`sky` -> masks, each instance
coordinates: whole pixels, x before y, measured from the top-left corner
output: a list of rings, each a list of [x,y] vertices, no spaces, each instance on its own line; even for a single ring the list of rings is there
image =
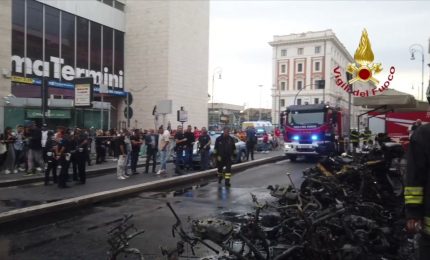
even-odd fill
[[[421,49],[415,53],[416,60],[411,60],[410,45],[419,44],[423,46],[425,63],[424,78],[424,92],[428,85],[429,69],[427,65],[430,61],[429,57],[430,19],[430,1],[263,1],[231,1],[211,0],[210,7],[209,76],[209,94],[212,94],[212,77],[215,73],[213,101],[241,105],[248,107],[260,107],[271,108],[272,68],[272,47],[267,43],[273,40],[273,36],[331,29],[352,55],[358,46],[362,30],[367,29],[375,57],[375,62],[381,62],[385,70],[380,75],[388,75],[389,67],[394,66],[396,71],[390,87],[417,96],[421,89]],[[221,71],[221,79],[218,79],[218,71]]]

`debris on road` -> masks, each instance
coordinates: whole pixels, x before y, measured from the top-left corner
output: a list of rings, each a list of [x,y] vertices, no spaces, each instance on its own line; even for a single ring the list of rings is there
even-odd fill
[[[374,260],[392,259],[401,260],[414,260],[415,241],[413,235],[407,234],[404,228],[405,222],[403,210],[404,204],[402,195],[403,187],[401,171],[399,162],[403,156],[402,146],[387,142],[379,149],[374,149],[366,154],[357,154],[353,156],[337,156],[324,158],[313,168],[303,171],[304,180],[298,189],[292,182],[285,186],[268,186],[274,201],[260,203],[255,195],[251,194],[255,209],[253,213],[242,215],[226,214],[220,219],[201,219],[192,221],[193,235],[180,235],[183,241],[194,247],[197,241],[202,241],[219,256],[210,259],[273,260],[305,259],[322,260]],[[172,207],[168,205],[180,224],[180,221]],[[179,228],[178,223],[173,228]]]

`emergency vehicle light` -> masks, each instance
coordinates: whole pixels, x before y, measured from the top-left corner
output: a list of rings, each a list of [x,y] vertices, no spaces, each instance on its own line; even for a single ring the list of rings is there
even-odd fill
[[[298,141],[300,138],[300,136],[296,135],[295,134],[292,138],[293,140]]]
[[[318,135],[313,135],[312,134],[311,139],[314,141],[318,140]]]

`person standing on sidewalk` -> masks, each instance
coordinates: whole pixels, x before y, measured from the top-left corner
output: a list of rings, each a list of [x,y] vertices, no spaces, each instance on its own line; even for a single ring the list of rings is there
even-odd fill
[[[4,145],[5,145],[7,149],[6,156],[5,160],[2,166],[3,169],[5,174],[8,174],[15,173],[15,162],[16,158],[15,155],[14,144],[16,140],[16,135],[13,131],[11,127],[7,127],[5,128],[4,137]]]
[[[209,154],[211,142],[211,139],[207,132],[207,129],[204,127],[202,127],[200,136],[199,136],[198,140],[199,146],[199,150],[201,158],[200,162],[201,166],[201,170],[207,170],[209,165]]]
[[[40,129],[36,126],[34,122],[32,122],[30,127],[28,131],[28,152],[27,156],[28,164],[28,171],[26,175],[26,176],[30,176],[36,173],[36,170],[40,172],[41,172],[43,167],[42,148],[41,141],[42,137],[42,133]],[[35,167],[35,162],[37,166],[37,168],[35,168]]]
[[[167,167],[168,149],[170,141],[170,132],[167,130],[163,130],[163,126],[160,126],[158,133],[159,133],[159,148],[158,146],[160,153],[160,169],[157,173],[157,175],[167,173]]]
[[[63,136],[61,140],[57,146],[57,152],[56,150],[57,159],[61,165],[61,169],[60,174],[58,180],[58,187],[61,188],[69,188],[66,184],[68,177],[68,173],[70,164],[72,144],[73,140],[73,136],[71,135],[70,130],[66,130],[63,135]]]
[[[49,179],[50,173],[52,170],[52,177],[53,183],[57,183],[57,165],[58,167],[56,155],[57,143],[55,139],[53,138],[54,134],[53,132],[48,132],[47,137],[46,146],[45,144],[46,151],[47,165],[45,170],[45,174],[44,183],[45,186],[49,184]]]
[[[174,137],[175,141],[176,162],[175,163],[175,173],[179,175],[182,174],[182,170],[184,167],[184,160],[185,156],[186,142],[187,140],[184,135],[183,131],[182,126],[178,126]]]
[[[266,131],[264,131],[263,136],[263,141],[262,139],[263,145],[263,149],[262,153],[269,153],[269,136]]]
[[[132,174],[138,174],[137,169],[137,165],[139,157],[139,153],[141,148],[141,146],[143,143],[142,139],[141,141],[141,136],[140,131],[139,129],[135,129],[132,136],[130,138],[132,148],[131,153],[131,168]]]
[[[14,144],[15,156],[15,168],[14,173],[18,173],[18,170],[23,171],[26,169],[20,167],[21,163],[25,162],[25,146],[24,139],[25,141],[24,133],[24,129],[22,125],[18,125],[16,129],[16,140]]]
[[[70,162],[72,166],[72,177],[73,181],[78,182],[78,159],[79,161],[78,154],[78,150],[79,134],[79,130],[76,128],[71,134],[71,152],[70,150],[71,157]]]
[[[87,134],[80,129],[78,128],[76,131],[77,140],[76,155],[77,160],[78,172],[79,183],[81,184],[85,184],[86,182],[86,165],[87,161],[88,145],[88,138]]]
[[[225,183],[226,187],[231,187],[231,181],[232,171],[231,173],[232,158],[236,152],[235,140],[230,135],[228,126],[223,128],[223,134],[216,139],[215,144],[214,153],[217,157],[218,183],[220,184],[223,178],[225,179]],[[223,173],[224,168],[225,166],[225,172]]]
[[[192,126],[190,125],[188,125],[187,130],[184,135],[187,140],[186,139],[185,161],[185,165],[188,171],[193,169],[193,148],[195,141],[195,136],[193,132],[192,131]]]
[[[127,179],[130,176],[126,175],[127,159],[126,145],[125,142],[124,134],[123,134],[116,138],[116,142],[117,148],[119,155],[117,163],[117,178],[121,180]]]
[[[254,149],[256,142],[256,135],[255,128],[253,127],[248,127],[247,131],[246,132],[246,144],[247,152],[246,156],[247,158],[247,162],[249,159],[250,154],[251,156],[251,160],[254,160]]]
[[[42,151],[42,156],[44,164],[46,165],[47,161],[46,152],[46,143],[48,139],[48,133],[47,124],[43,124],[42,127],[41,131],[42,135],[41,141]]]
[[[146,161],[146,168],[145,173],[147,174],[149,169],[149,165],[151,160],[153,161],[152,172],[156,173],[155,169],[156,167],[156,156],[158,152],[158,135],[156,135],[154,129],[150,129],[149,133],[147,134],[145,138],[145,142],[147,147],[147,151],[146,156],[147,156]]]

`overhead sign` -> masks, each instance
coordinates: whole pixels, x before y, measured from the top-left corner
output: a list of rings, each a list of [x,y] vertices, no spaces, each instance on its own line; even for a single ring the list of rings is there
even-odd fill
[[[188,112],[184,110],[178,110],[177,113],[177,121],[181,122],[184,123],[182,122],[187,122],[188,120]]]
[[[110,87],[123,90],[124,86],[124,74],[121,69],[118,74],[110,73],[108,67],[104,67],[103,71],[93,70],[66,65],[64,59],[55,56],[51,56],[46,61],[38,60],[39,59],[33,60],[28,57],[25,58],[18,55],[14,55],[11,57],[12,65],[12,73],[24,74],[24,69],[26,75],[33,75],[36,77],[41,77],[57,79],[61,81],[72,81],[77,78],[84,77],[89,77],[93,79],[93,84],[97,85],[104,84],[108,85]],[[54,75],[50,75],[52,71]]]
[[[93,79],[91,78],[77,78],[79,79],[75,79],[75,93],[74,106],[77,107],[92,107],[93,91],[93,85],[92,83]]]

